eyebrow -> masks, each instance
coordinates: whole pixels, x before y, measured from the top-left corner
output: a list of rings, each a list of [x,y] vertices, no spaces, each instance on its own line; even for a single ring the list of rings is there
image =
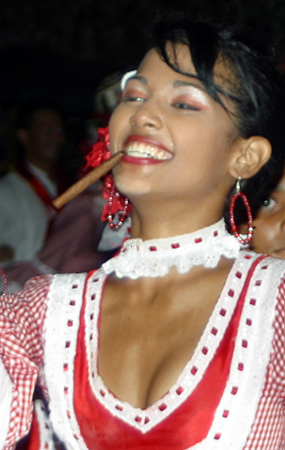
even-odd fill
[[[173,81],[173,87],[175,88],[187,86],[185,87],[193,87],[200,90],[204,92],[206,92],[204,88],[202,86],[198,86],[197,84],[190,82],[182,80],[175,80],[177,81]],[[127,81],[133,80],[134,79],[140,81],[147,86],[148,82],[146,77],[136,74],[128,79]]]
[[[128,79],[127,82],[134,79],[137,80],[141,81],[143,84],[147,85],[148,83],[146,78],[140,75],[137,75],[137,74],[133,76]]]
[[[175,87],[184,87],[184,86],[188,87],[193,87],[197,89],[201,90],[205,92],[205,89],[203,87],[196,84],[195,83],[182,80],[178,80],[173,83],[174,88]]]

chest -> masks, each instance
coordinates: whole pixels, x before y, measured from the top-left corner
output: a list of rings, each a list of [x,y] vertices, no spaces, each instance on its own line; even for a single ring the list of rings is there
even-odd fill
[[[106,286],[102,303],[99,327],[100,342],[98,358],[99,373],[110,390],[120,398],[138,407],[144,408],[156,401],[169,390],[192,357],[218,301],[227,275],[227,270],[218,270],[213,272],[197,274],[192,277],[181,277],[178,283],[162,284],[159,289],[139,288],[133,283],[124,283],[122,290],[117,283]]]

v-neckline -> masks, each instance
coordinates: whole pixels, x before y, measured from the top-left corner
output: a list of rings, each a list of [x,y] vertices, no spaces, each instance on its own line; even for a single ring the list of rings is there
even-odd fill
[[[87,299],[86,315],[85,313],[87,353],[90,386],[94,395],[105,407],[125,422],[143,432],[147,432],[167,417],[185,401],[197,387],[214,356],[233,315],[245,281],[246,273],[243,273],[241,263],[235,260],[226,279],[218,299],[194,352],[174,384],[170,388],[167,393],[151,405],[145,408],[134,407],[129,403],[118,398],[108,389],[98,371],[99,329],[98,324],[103,296],[104,288],[107,276],[102,269],[89,280],[86,291]]]

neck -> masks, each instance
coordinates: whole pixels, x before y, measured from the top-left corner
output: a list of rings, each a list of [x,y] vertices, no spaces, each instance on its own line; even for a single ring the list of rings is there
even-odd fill
[[[144,240],[159,238],[165,238],[195,232],[195,231],[206,227],[220,220],[222,216],[222,206],[217,210],[210,206],[202,206],[193,204],[181,205],[177,202],[162,203],[156,205],[153,203],[148,207],[140,207],[138,210],[133,204],[132,217],[132,238],[140,238]]]

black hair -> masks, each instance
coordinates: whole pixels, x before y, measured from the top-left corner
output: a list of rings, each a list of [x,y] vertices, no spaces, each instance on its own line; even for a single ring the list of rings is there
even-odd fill
[[[249,198],[254,214],[258,211],[265,193],[274,188],[283,174],[285,161],[284,145],[285,141],[285,97],[284,80],[276,68],[275,53],[271,48],[267,55],[264,48],[260,48],[257,42],[249,36],[247,31],[240,28],[214,24],[204,21],[196,22],[186,19],[157,23],[153,31],[154,44],[167,64],[174,70],[185,75],[197,78],[201,81],[209,95],[222,105],[227,111],[228,109],[224,103],[222,98],[228,98],[233,106],[235,113],[233,119],[241,137],[247,138],[255,135],[262,136],[268,139],[272,146],[272,154],[269,160],[254,177],[242,181],[242,189]],[[183,72],[175,59],[175,45],[180,43],[186,44],[189,48],[194,66],[197,74]],[[234,80],[219,84],[214,81],[214,65],[220,60],[233,76]],[[169,43],[173,43],[174,57],[167,52]],[[225,217],[228,224],[227,216],[229,198],[225,206]],[[244,216],[240,210],[240,217],[236,218],[238,222],[243,222]]]
[[[15,149],[14,162],[15,166],[23,164],[26,158],[26,150],[24,146],[21,142],[16,136],[16,130],[24,129],[28,130],[30,128],[34,121],[37,113],[45,110],[52,111],[58,114],[61,118],[63,123],[63,127],[65,126],[64,121],[64,116],[58,104],[51,100],[38,98],[40,99],[33,99],[29,101],[22,102],[18,107],[15,117],[13,126],[15,133]]]
[[[40,100],[34,100],[27,102],[21,104],[18,109],[18,113],[16,119],[16,128],[18,129],[22,128],[27,129],[32,125],[34,119],[37,112],[45,110],[50,110],[56,112],[59,116],[63,118],[63,114],[58,104],[52,101],[44,99],[44,100],[38,99]]]

